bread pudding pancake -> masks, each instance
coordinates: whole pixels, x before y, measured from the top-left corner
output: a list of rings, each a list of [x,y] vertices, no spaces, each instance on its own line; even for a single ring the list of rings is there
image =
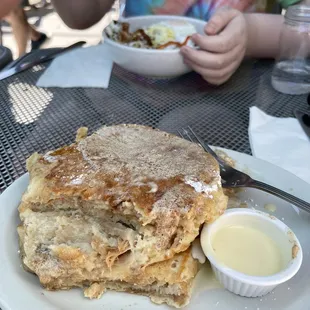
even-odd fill
[[[122,228],[120,224],[112,227],[101,219],[83,215],[81,211],[56,211],[42,213],[28,210],[22,214],[23,223],[18,228],[23,265],[27,270],[37,274],[43,286],[50,290],[69,289],[73,287],[83,287],[85,291],[85,296],[91,298],[98,298],[108,289],[130,292],[150,296],[153,301],[159,303],[165,302],[175,306],[182,306],[189,302],[191,284],[198,270],[198,261],[194,260],[190,252],[190,248],[186,251],[178,254],[169,260],[147,266],[144,271],[138,274],[131,273],[125,267],[120,256],[111,270],[105,261],[112,252],[119,247],[117,233],[121,229],[123,233],[133,238],[136,233],[129,228]]]
[[[139,125],[117,125],[100,129],[92,135],[87,137],[87,128],[78,129],[76,142],[70,145],[42,155],[35,153],[27,161],[27,168],[30,174],[30,183],[22,198],[19,208],[21,223],[18,229],[22,262],[25,269],[36,274],[44,287],[49,290],[69,289],[73,287],[82,287],[87,298],[98,298],[108,289],[130,292],[149,296],[155,303],[166,303],[179,308],[189,302],[191,284],[198,270],[198,261],[192,258],[190,251],[192,243],[198,235],[202,224],[206,222],[211,222],[223,213],[227,204],[227,198],[223,193],[218,165],[215,159],[204,151],[200,146],[170,134]]]
[[[96,133],[71,145],[42,155],[33,154],[26,163],[30,174],[30,184],[22,199],[19,209],[21,215],[27,210],[42,212],[81,211],[84,215],[100,218],[103,222],[118,223],[124,230],[130,229],[134,232],[131,236],[118,232],[118,247],[106,262],[111,269],[118,256],[126,254],[125,265],[132,270],[138,270],[150,264],[168,259],[178,253],[186,250],[199,233],[199,229],[204,222],[211,222],[224,212],[228,201],[222,190],[218,164],[215,159],[204,151],[200,146],[170,134],[139,125],[118,125],[99,129]]]
[[[89,298],[100,298],[103,293],[107,290],[111,290],[122,291],[142,295],[149,296],[153,302],[159,304],[166,303],[177,308],[183,307],[189,303],[192,291],[192,287],[194,279],[199,269],[200,265],[197,260],[192,258],[190,247],[187,251],[177,254],[171,259],[148,266],[143,274],[134,281],[104,281],[92,284],[89,288],[84,289],[84,295]]]

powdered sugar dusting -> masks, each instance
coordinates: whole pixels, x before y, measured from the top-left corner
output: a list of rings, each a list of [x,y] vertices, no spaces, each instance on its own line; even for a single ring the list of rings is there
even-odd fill
[[[78,144],[77,149],[78,150],[80,151],[82,155],[84,160],[95,170],[98,170],[100,167],[90,158],[91,157],[87,155],[87,151],[85,145],[86,144],[85,140],[83,140]],[[95,160],[94,156],[93,157]]]
[[[158,190],[158,185],[154,182],[148,182],[147,184],[149,185],[151,189],[147,192],[149,193],[156,193]]]
[[[192,175],[197,176],[202,170],[212,178],[216,177],[217,171],[214,171],[216,164],[213,158],[207,155],[199,146],[180,138],[146,127],[135,125],[120,125],[101,128],[94,134],[84,139],[77,144],[77,150],[81,152],[84,159],[94,170],[98,170],[103,169],[106,174],[117,176],[120,169],[123,175],[125,168],[128,175],[139,175],[150,180],[157,180],[173,178],[180,175]]]
[[[196,178],[189,177],[185,177],[185,184],[192,186],[195,190],[196,192],[200,193],[204,193],[208,195],[209,197],[213,198],[211,194],[212,193],[218,190],[219,187],[217,181],[216,183],[208,184],[205,183],[196,179]]]
[[[57,158],[56,157],[51,155],[52,152],[48,152],[43,156],[44,160],[45,160],[50,163],[56,162],[57,160]]]
[[[49,270],[53,270],[54,273],[57,273],[60,269],[59,261],[55,258],[51,256],[47,260],[40,262],[42,263],[38,266],[40,270],[40,272],[44,273],[45,272],[47,273],[51,271]]]
[[[77,177],[72,180],[71,179],[70,185],[79,185],[83,183],[83,177],[81,176],[79,177]]]

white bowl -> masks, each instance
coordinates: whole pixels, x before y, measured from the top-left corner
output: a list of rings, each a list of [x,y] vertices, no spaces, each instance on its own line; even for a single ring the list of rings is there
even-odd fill
[[[113,61],[124,69],[137,74],[145,76],[161,78],[170,78],[182,75],[191,71],[189,67],[183,63],[183,59],[180,53],[179,49],[173,50],[163,50],[149,49],[130,47],[112,40],[108,38],[104,31],[103,33],[104,43],[108,49]],[[136,29],[146,27],[152,24],[169,20],[177,20],[186,21],[192,24],[196,29],[198,33],[203,34],[206,22],[201,20],[184,17],[164,15],[165,16],[157,15],[152,16],[143,16],[126,18],[124,21],[129,22],[131,31]]]
[[[298,271],[302,262],[302,249],[298,240],[292,231],[282,222],[274,217],[262,212],[250,209],[240,208],[227,210],[222,216],[213,223],[208,225],[204,225],[201,235],[201,245],[204,252],[210,262],[216,277],[223,286],[228,290],[238,295],[249,297],[255,297],[262,296],[272,291],[278,285],[285,282],[294,276]],[[249,226],[261,230],[276,242],[288,262],[287,267],[275,274],[270,276],[250,276],[232,269],[224,265],[218,261],[212,246],[212,237],[219,229],[234,225]],[[296,256],[292,258],[292,249],[295,244],[299,249]]]

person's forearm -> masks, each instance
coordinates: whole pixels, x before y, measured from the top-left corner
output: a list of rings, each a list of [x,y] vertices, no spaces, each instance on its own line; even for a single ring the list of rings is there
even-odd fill
[[[103,16],[108,12],[109,12],[115,0],[51,0],[57,12],[62,19],[68,27],[75,29],[85,29],[90,27],[100,21]]]
[[[278,55],[279,51],[280,43],[280,37],[283,21],[283,16],[279,15],[267,14],[246,14],[245,17],[246,17],[248,32],[248,44],[246,52],[246,55],[250,57],[263,58],[274,58]]]
[[[20,0],[0,0],[0,20],[12,11],[16,6],[20,4]]]

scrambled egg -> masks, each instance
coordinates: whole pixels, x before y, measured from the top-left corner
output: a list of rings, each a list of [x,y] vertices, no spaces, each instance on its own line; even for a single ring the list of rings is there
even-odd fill
[[[151,26],[145,31],[147,35],[151,38],[153,45],[157,46],[160,45],[164,44],[167,42],[171,41],[175,41],[175,33],[173,29],[167,26],[160,24],[155,24]]]
[[[191,24],[186,22],[174,21],[166,21],[168,22],[163,22],[151,25],[145,30],[146,34],[150,37],[154,46],[159,46],[171,41],[175,41],[181,43],[186,39],[186,37],[191,35],[196,32],[195,27]]]

